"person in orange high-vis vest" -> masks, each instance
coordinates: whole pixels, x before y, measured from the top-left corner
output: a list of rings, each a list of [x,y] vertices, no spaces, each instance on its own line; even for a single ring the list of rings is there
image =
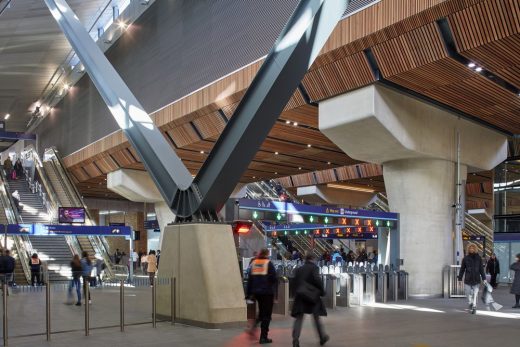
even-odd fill
[[[260,344],[272,343],[272,340],[268,338],[269,327],[271,319],[275,295],[277,291],[277,287],[278,283],[275,269],[269,258],[269,251],[266,249],[262,249],[256,258],[252,261],[248,270],[247,297],[258,302],[259,313],[256,322],[250,330],[250,334],[253,335],[257,324],[261,324]]]
[[[42,284],[41,277],[41,268],[42,264],[37,254],[35,252],[31,257],[29,261],[29,264],[31,272],[31,282],[32,286],[35,286],[36,284],[40,285]]]

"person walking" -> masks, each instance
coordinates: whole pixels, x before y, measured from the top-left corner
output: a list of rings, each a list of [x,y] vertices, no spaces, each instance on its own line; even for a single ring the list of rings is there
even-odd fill
[[[93,269],[92,262],[88,254],[88,252],[84,251],[82,253],[82,257],[80,261],[81,263],[82,271],[83,285],[86,287],[90,285],[92,269]],[[91,304],[91,294],[89,289],[88,292],[88,304]],[[87,296],[85,292],[84,292],[85,302],[86,305],[87,303]],[[86,290],[88,289],[84,287],[84,291]]]
[[[477,297],[481,281],[485,281],[486,278],[482,259],[478,253],[477,248],[475,244],[469,244],[467,250],[467,255],[463,258],[460,271],[457,279],[461,282],[464,276],[465,291],[468,298],[469,312],[475,315],[477,306]]]
[[[157,270],[157,263],[156,252],[152,249],[147,257],[148,266],[147,264],[147,269],[149,278],[150,286],[154,287],[154,280],[155,274]]]
[[[319,337],[319,341],[320,345],[324,345],[329,340],[329,336],[325,332],[320,320],[320,316],[327,316],[327,311],[321,299],[325,294],[322,280],[319,274],[319,267],[314,263],[315,259],[313,253],[309,252],[305,256],[305,261],[304,265],[297,269],[294,276],[295,292],[295,298],[291,314],[295,319],[292,335],[293,341],[293,347],[300,347],[299,340],[305,314],[312,314]]]
[[[5,172],[6,177],[8,180],[11,179],[12,172],[13,166],[12,162],[9,156],[8,156],[6,160],[5,160],[3,164]]]
[[[259,344],[266,344],[272,343],[272,339],[268,338],[269,328],[272,315],[274,300],[277,291],[278,281],[275,268],[269,259],[269,253],[268,249],[264,248],[259,253],[256,258],[252,261],[248,270],[247,293],[247,299],[256,300],[258,304],[259,313],[257,319],[251,326],[249,332],[250,336],[254,336],[257,325],[260,323],[261,329]]]
[[[495,253],[493,253],[487,263],[486,268],[486,273],[490,275],[490,285],[495,289],[496,289],[498,285],[497,281],[497,277],[500,273],[500,265]]]
[[[10,250],[6,249],[4,253],[4,260],[3,260],[6,279],[8,285],[15,285],[14,278],[15,265],[16,263],[15,258],[11,256],[11,254]]]
[[[143,254],[140,259],[141,263],[141,269],[143,273],[143,274],[147,274],[148,258],[147,254],[144,251]]]
[[[14,169],[16,173],[16,178],[19,179],[23,178],[23,167],[22,163],[20,159],[17,159],[14,166]]]
[[[510,270],[514,271],[514,280],[511,289],[511,294],[515,294],[515,302],[516,302],[513,308],[519,309],[520,307],[520,254],[519,252],[516,256],[516,262],[514,263],[510,266]]]
[[[81,306],[81,278],[83,273],[83,269],[81,261],[79,255],[75,254],[70,264],[72,273],[72,279],[69,288],[69,295],[72,300],[72,290],[75,286],[77,297],[76,306]]]
[[[38,254],[34,253],[29,261],[29,265],[31,273],[31,284],[32,286],[39,285],[42,283],[41,279],[41,275],[42,263],[38,256]]]

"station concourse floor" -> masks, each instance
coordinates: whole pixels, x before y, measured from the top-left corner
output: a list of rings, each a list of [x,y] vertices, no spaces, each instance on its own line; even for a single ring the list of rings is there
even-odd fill
[[[495,294],[495,300],[505,306],[500,312],[487,312],[481,303],[477,315],[471,315],[466,312],[466,299],[412,299],[395,303],[379,304],[369,307],[339,308],[333,311],[329,310],[329,316],[324,319],[327,332],[332,338],[326,346],[334,347],[345,346],[368,347],[376,346],[397,347],[432,347],[467,346],[478,347],[501,346],[506,347],[518,346],[520,342],[520,310],[512,310],[513,297],[507,288],[500,288]],[[234,347],[259,345],[257,340],[251,340],[242,328],[218,329],[209,330],[181,325],[171,326],[170,322],[159,322],[155,330],[150,323],[126,326],[124,334],[120,332],[118,327],[91,329],[90,336],[85,337],[82,328],[83,307],[68,306],[59,301],[54,308],[53,329],[68,328],[75,331],[52,334],[52,342],[47,342],[44,335],[19,337],[10,337],[9,346],[73,346],[77,347],[88,346],[153,346]],[[10,302],[10,313],[14,313],[14,317],[10,317],[9,323],[11,335],[26,335],[30,333],[30,320],[25,318],[40,312],[42,308],[33,306],[45,304],[40,300],[35,305],[25,298],[23,302]],[[292,346],[291,339],[292,318],[275,315],[271,327],[270,337],[274,340],[272,346]],[[109,320],[103,309],[118,303],[109,302],[116,299],[117,291],[94,289],[91,317],[102,325],[103,318]],[[302,347],[318,345],[310,317],[307,315],[300,342]],[[150,322],[147,309],[127,311],[127,322]],[[148,307],[148,288],[142,288],[143,293],[136,292],[127,294],[136,300],[129,304]],[[118,318],[118,310],[110,309],[114,323]],[[73,320],[77,321],[75,326],[68,326]],[[15,305],[30,305],[21,309]]]

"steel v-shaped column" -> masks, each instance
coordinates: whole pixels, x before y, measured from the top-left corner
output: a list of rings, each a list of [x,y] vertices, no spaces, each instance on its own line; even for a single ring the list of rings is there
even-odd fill
[[[301,0],[299,4],[278,38],[203,166],[194,180],[180,159],[166,141],[160,131],[84,28],[65,0],[44,0],[75,51],[115,119],[140,157],[166,202],[171,206],[173,213],[182,218],[189,219],[196,213],[212,218],[228,198],[310,66],[346,10],[349,0]]]

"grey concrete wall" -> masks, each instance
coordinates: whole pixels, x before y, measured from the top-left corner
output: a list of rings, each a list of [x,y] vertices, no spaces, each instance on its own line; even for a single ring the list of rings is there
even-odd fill
[[[257,59],[266,54],[297,4],[299,0],[196,0],[158,0],[135,22],[132,30],[121,37],[106,54],[109,59],[146,110],[152,112],[217,79]],[[74,86],[50,116],[43,121],[37,130],[40,151],[55,145],[63,155],[67,155],[117,130],[117,125],[89,78],[85,76]]]

